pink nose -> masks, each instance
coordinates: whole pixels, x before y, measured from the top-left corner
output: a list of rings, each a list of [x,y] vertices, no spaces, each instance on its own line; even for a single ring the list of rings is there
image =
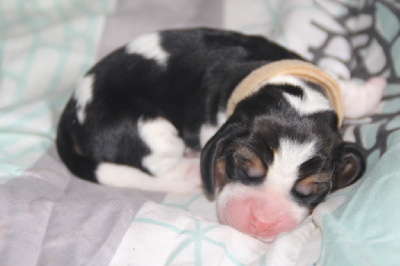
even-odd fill
[[[250,215],[250,229],[252,233],[253,234],[258,236],[267,237],[271,237],[277,234],[278,226],[284,219],[284,214],[279,217],[274,216],[265,214],[266,213],[260,214],[257,210],[253,210],[251,214]]]
[[[265,222],[255,217],[251,220],[251,228],[253,232],[254,233],[258,235],[260,233],[266,233],[271,231],[277,224],[278,223],[272,222],[265,221],[267,222]]]
[[[287,203],[283,200],[276,197],[272,198],[249,198],[229,201],[225,206],[226,207],[219,210],[219,217],[222,222],[230,225],[243,232],[257,237],[264,240],[272,240],[282,233],[294,229],[299,223],[287,208]]]

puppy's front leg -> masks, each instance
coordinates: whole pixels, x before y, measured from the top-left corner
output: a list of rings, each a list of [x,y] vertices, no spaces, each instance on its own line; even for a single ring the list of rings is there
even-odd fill
[[[160,183],[164,182],[174,184],[172,189],[167,189],[173,192],[187,192],[201,186],[200,167],[200,158],[194,155],[190,156],[186,156],[185,152],[187,149],[183,141],[178,135],[176,128],[167,120],[163,118],[160,118],[143,122],[139,122],[139,131],[143,141],[147,144],[151,151],[151,153],[143,159],[142,163],[159,181]]]
[[[344,108],[344,117],[351,119],[355,119],[363,117],[371,114],[376,112],[385,90],[387,83],[385,78],[381,77],[372,77],[364,83],[360,83],[355,81],[349,80],[338,80],[342,91]]]
[[[138,124],[138,134],[143,142],[148,146],[149,153],[142,158],[142,164],[148,171],[148,173],[131,166],[104,162],[100,164],[96,172],[99,183],[112,186],[141,189],[149,191],[159,191],[185,193],[201,187],[200,166],[200,161],[199,157],[190,157],[185,156],[185,145],[182,139],[178,135],[176,128],[167,120],[163,118],[156,118],[144,120],[139,119]]]

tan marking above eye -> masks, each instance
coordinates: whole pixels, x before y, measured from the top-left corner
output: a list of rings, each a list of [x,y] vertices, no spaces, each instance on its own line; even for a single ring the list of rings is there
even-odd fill
[[[237,153],[236,158],[236,162],[242,169],[246,171],[247,175],[250,177],[263,177],[266,173],[266,169],[263,163],[257,154],[256,154],[248,148],[246,147],[242,147],[237,150],[238,155]]]
[[[317,184],[312,179],[308,178],[307,178],[297,182],[295,186],[295,190],[301,194],[307,196],[313,194],[315,194],[317,190]]]
[[[242,167],[243,167],[249,177],[261,177],[265,175],[266,173],[266,171],[261,161],[261,160],[257,159],[259,160],[254,159],[256,160],[252,160],[246,161]]]
[[[74,152],[79,155],[82,156],[84,156],[84,154],[82,150],[79,146],[75,145],[73,148]]]

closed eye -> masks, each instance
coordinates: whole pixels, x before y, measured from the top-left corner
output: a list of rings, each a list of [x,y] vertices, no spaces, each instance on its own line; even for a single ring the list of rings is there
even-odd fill
[[[325,179],[325,175],[324,174],[320,175],[317,174],[298,181],[296,183],[294,187],[294,190],[298,196],[303,196],[305,197],[313,195],[318,195],[322,193],[326,193],[330,188],[330,182],[325,180],[319,180],[321,179]]]
[[[249,185],[257,185],[261,184],[264,180],[266,175],[266,171],[264,171],[254,170],[253,168],[247,169],[246,170],[240,167],[238,167],[236,175],[237,181],[239,181],[244,184]]]
[[[293,197],[299,204],[304,205],[310,208],[310,210],[316,207],[319,203],[323,201],[329,193],[331,188],[331,183],[325,178],[329,179],[329,175],[322,174],[318,174],[306,178],[301,180],[298,180],[291,191],[291,194]]]
[[[258,168],[250,166],[245,171],[248,177],[253,178],[263,178],[266,174],[266,173],[265,169]]]
[[[264,178],[266,174],[266,168],[262,162],[258,159],[252,159],[254,160],[248,159],[243,159],[237,164],[246,175],[248,177],[253,179]]]
[[[261,184],[264,180],[267,172],[267,168],[263,162],[258,155],[247,147],[241,147],[233,154],[227,157],[227,164],[228,164],[226,169],[229,179],[233,181],[238,181],[244,184],[251,185],[256,185]]]

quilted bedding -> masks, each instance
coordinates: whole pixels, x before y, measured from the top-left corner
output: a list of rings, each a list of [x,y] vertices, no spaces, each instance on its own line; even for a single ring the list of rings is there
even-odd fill
[[[45,1],[1,0],[0,8],[0,265],[397,265],[400,261],[400,162],[400,3],[396,0],[180,0],[173,1],[151,0],[59,0]],[[160,29],[193,26],[204,26],[225,28],[264,35],[296,51],[335,75],[362,81],[372,76],[385,76],[389,84],[381,104],[374,115],[357,120],[347,120],[342,130],[345,138],[360,143],[365,149],[368,165],[364,178],[354,185],[329,196],[299,228],[278,238],[275,242],[266,244],[218,223],[213,202],[207,201],[200,189],[188,194],[152,193],[135,190],[105,187],[83,181],[71,175],[61,162],[53,145],[58,118],[67,100],[73,92],[76,80],[97,60],[113,49],[142,33]]]

